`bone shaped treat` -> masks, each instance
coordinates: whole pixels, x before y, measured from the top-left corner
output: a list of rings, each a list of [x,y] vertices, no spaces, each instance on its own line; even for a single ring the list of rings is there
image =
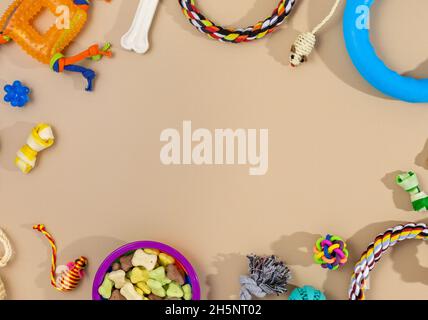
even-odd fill
[[[113,271],[108,274],[108,279],[112,281],[114,284],[115,288],[120,289],[126,284],[126,278],[125,280],[126,273],[122,270],[116,270],[118,271]]]
[[[37,156],[39,152],[52,146],[54,142],[54,137],[51,126],[46,124],[39,124],[33,128],[27,140],[26,145],[21,148],[18,152],[15,161],[16,166],[25,174],[29,173],[36,165]]]
[[[143,54],[149,49],[149,45],[148,36],[153,19],[155,13],[159,2],[159,0],[140,0],[136,13],[131,26],[129,30],[121,39],[121,45],[124,49],[128,50],[132,50],[138,53]]]
[[[120,290],[120,294],[128,300],[143,300],[143,297],[137,293],[137,292],[132,284],[133,283],[127,282],[126,283]]]
[[[137,250],[136,250],[132,259],[132,263],[135,267],[140,266],[144,267],[146,270],[150,271],[154,269],[157,262],[158,257],[156,255],[150,254],[145,253],[143,250],[139,249]]]

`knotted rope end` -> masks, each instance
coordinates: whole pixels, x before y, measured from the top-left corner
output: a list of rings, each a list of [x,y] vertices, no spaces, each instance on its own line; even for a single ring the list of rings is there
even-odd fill
[[[255,296],[259,298],[263,298],[267,295],[274,294],[279,295],[287,292],[287,288],[288,282],[291,278],[290,271],[286,265],[275,256],[270,256],[262,257],[255,255],[249,255],[247,257],[249,261],[249,276],[241,276],[240,280],[241,288],[240,296],[241,300],[251,300],[252,296]]]
[[[36,224],[38,225],[34,225],[33,228],[33,229],[38,231],[41,232],[46,230],[45,225],[41,224]]]

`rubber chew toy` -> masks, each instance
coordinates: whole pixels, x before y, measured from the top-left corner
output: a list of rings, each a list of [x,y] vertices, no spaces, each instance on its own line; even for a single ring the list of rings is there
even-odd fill
[[[319,238],[316,243],[314,247],[314,261],[322,267],[331,270],[336,270],[347,262],[349,254],[346,244],[340,237],[328,234],[325,238],[323,237]]]
[[[224,42],[235,43],[247,42],[259,39],[271,33],[284,22],[286,17],[290,14],[295,4],[296,0],[281,0],[277,8],[273,11],[272,15],[264,20],[259,22],[253,26],[250,26],[246,28],[232,29],[222,27],[217,25],[208,19],[200,12],[196,6],[195,0],[178,0],[184,14],[191,24],[197,28],[201,32],[213,39]]]
[[[138,53],[143,54],[149,49],[149,43],[148,36],[153,19],[154,15],[155,15],[159,0],[140,0],[136,13],[131,26],[129,30],[121,39],[121,45],[124,49],[128,50],[132,50]]]
[[[364,79],[378,90],[389,96],[408,102],[415,103],[428,103],[428,78],[415,78],[405,75],[401,75],[394,70],[390,69],[385,62],[381,60],[371,42],[370,30],[371,20],[371,9],[376,0],[353,0],[351,1],[346,1],[346,5],[343,18],[343,33],[347,50],[354,65]]]
[[[402,241],[409,239],[415,239],[428,240],[428,230],[426,224],[422,223],[416,224],[410,223],[405,225],[399,225],[393,228],[388,229],[383,233],[378,235],[374,241],[368,247],[361,256],[354,269],[354,272],[352,276],[349,292],[349,300],[365,300],[365,296],[366,282],[369,277],[370,272],[381,258],[385,251]]]
[[[39,61],[50,66],[53,71],[60,73],[64,71],[76,72],[81,73],[88,83],[86,90],[91,91],[93,87],[92,83],[95,77],[95,72],[82,66],[75,64],[87,58],[92,58],[96,60],[103,56],[112,56],[109,50],[110,44],[101,49],[96,45],[91,46],[86,50],[77,55],[69,57],[65,57],[62,53],[68,46],[78,35],[86,24],[88,16],[87,12],[89,8],[90,0],[15,0],[0,19],[0,45],[5,44],[13,40],[28,54]],[[57,7],[67,8],[69,12],[69,27],[60,27],[56,22],[46,33],[41,34],[32,26],[32,22],[42,10],[47,9],[58,18]]]
[[[48,240],[50,244],[52,249],[51,266],[51,274],[50,272],[51,282],[52,286],[59,291],[65,292],[74,290],[78,285],[84,274],[83,272],[86,267],[88,262],[85,257],[80,257],[73,263],[67,264],[68,270],[62,273],[60,279],[56,279],[56,270],[57,250],[56,246],[55,241],[50,233],[48,232],[43,224],[33,226],[33,229],[40,232],[45,235]]]
[[[267,295],[274,294],[279,295],[287,292],[287,288],[288,282],[291,278],[290,271],[286,265],[275,256],[262,257],[254,255],[247,256],[249,263],[249,276],[240,276],[240,282],[241,286],[240,297],[241,300],[251,300],[253,296],[260,298],[264,297]]]
[[[0,266],[1,268],[6,267],[12,256],[13,252],[11,245],[8,238],[7,237],[4,232],[0,229],[0,243],[3,245],[4,249],[4,254],[2,258],[0,258]],[[0,279],[0,300],[5,300],[7,297],[6,290],[3,282],[1,278]]]
[[[36,165],[37,156],[39,152],[52,146],[54,142],[54,137],[52,129],[49,125],[45,124],[39,124],[33,128],[31,133],[27,139],[26,145],[25,145],[18,151],[17,156],[15,162],[16,166],[25,174],[29,173]]]
[[[6,93],[4,97],[4,101],[11,104],[12,107],[17,107],[21,108],[25,106],[29,101],[29,99],[30,89],[22,84],[21,81],[15,80],[12,85],[6,85],[5,84],[4,89]]]
[[[310,301],[327,300],[325,295],[320,291],[311,286],[305,286],[307,285],[303,286],[304,287],[294,289],[291,293],[288,300],[305,300]]]
[[[414,172],[410,171],[407,173],[401,174],[396,177],[396,183],[406,191],[410,194],[412,206],[415,211],[419,212],[428,210],[428,195],[420,189],[418,180],[417,176]]]
[[[341,0],[336,0],[329,14],[310,32],[303,33],[298,36],[291,48],[291,52],[289,58],[290,65],[293,67],[299,66],[301,64],[307,61],[308,56],[310,55],[314,48],[316,44],[316,34],[333,16],[339,5]]]

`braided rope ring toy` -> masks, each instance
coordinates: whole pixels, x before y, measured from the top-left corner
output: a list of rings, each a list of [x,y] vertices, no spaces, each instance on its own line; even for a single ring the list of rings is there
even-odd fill
[[[248,42],[254,40],[260,39],[276,30],[276,28],[284,22],[285,18],[289,15],[293,8],[296,0],[281,0],[277,8],[273,11],[272,15],[264,20],[246,28],[230,29],[219,26],[204,16],[195,5],[195,0],[178,0],[184,14],[188,18],[189,22],[197,28],[201,32],[206,34],[211,38],[222,42],[235,43]]]
[[[428,229],[426,224],[422,223],[417,224],[413,223],[409,223],[405,225],[399,225],[393,228],[389,228],[383,233],[378,235],[361,256],[354,269],[349,290],[349,300],[365,300],[365,296],[366,282],[369,277],[370,272],[381,258],[384,252],[389,248],[394,246],[400,242],[409,239],[413,239],[428,240]]]

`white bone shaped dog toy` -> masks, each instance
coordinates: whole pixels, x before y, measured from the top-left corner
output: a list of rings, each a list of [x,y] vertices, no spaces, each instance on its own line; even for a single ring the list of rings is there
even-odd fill
[[[120,289],[124,286],[125,286],[126,282],[125,276],[126,276],[125,272],[122,270],[116,270],[118,271],[113,271],[108,274],[108,278],[112,281],[114,282],[115,288]]]
[[[138,53],[142,54],[146,53],[149,48],[149,44],[148,35],[153,19],[155,13],[159,2],[159,0],[140,0],[136,13],[131,26],[129,30],[121,39],[121,45],[124,49],[128,50],[132,50]]]
[[[126,283],[120,290],[120,294],[126,298],[128,300],[143,300],[142,296],[139,295],[132,284],[133,283],[127,282]]]
[[[157,262],[157,256],[152,254],[148,254],[143,251],[144,250],[139,249],[137,250],[136,250],[132,259],[132,263],[134,267],[141,266],[145,268],[145,269],[149,271],[153,270]]]

